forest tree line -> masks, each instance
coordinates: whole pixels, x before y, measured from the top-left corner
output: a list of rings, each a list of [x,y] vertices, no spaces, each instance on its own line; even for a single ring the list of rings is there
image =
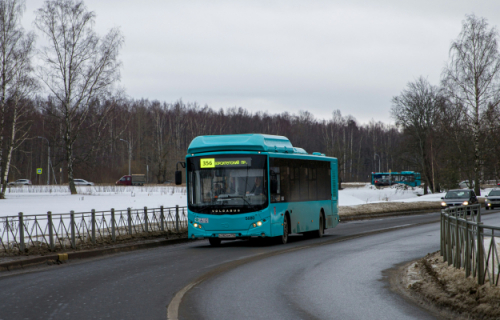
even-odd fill
[[[148,174],[148,182],[153,183],[162,183],[173,180],[176,163],[184,159],[188,147],[193,138],[200,135],[259,133],[287,136],[294,146],[301,147],[310,152],[321,152],[339,159],[339,175],[342,181],[369,181],[371,172],[378,170],[379,159],[373,160],[376,152],[379,156],[382,171],[413,170],[413,166],[402,161],[395,152],[400,144],[402,135],[395,126],[373,121],[362,126],[351,116],[343,116],[338,109],[330,120],[317,120],[310,112],[272,114],[262,112],[252,113],[242,107],[216,110],[206,106],[202,107],[194,103],[177,102],[172,104],[146,100],[121,100],[94,101],[74,148],[75,177],[99,183],[112,183],[128,172],[128,143],[132,150],[131,172]],[[51,163],[54,170],[51,174],[51,181],[67,183],[63,125],[47,111],[51,109],[51,100],[38,99],[26,102],[30,111],[26,113],[26,121],[31,122],[29,136],[14,153],[12,171],[9,179],[26,178],[38,184],[46,184],[47,154],[48,150],[46,141],[37,137],[46,137],[51,147]],[[103,117],[103,110],[106,110],[106,124],[95,129],[95,122]],[[41,176],[36,174],[36,168],[43,168]]]

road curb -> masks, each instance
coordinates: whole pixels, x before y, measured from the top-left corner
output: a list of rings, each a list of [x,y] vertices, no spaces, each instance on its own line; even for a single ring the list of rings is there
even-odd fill
[[[86,250],[70,252],[64,252],[41,256],[20,260],[11,261],[0,263],[0,272],[9,271],[31,267],[43,264],[54,264],[60,262],[59,255],[67,255],[67,260],[90,258],[135,250],[152,248],[189,242],[191,240],[187,238],[168,239],[137,244],[125,245],[117,247]]]

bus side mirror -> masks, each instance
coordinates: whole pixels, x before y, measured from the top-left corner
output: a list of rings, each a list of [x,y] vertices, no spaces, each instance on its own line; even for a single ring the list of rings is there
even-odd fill
[[[175,171],[175,184],[177,185],[181,185],[182,183],[182,171]]]
[[[175,177],[175,184],[177,185],[181,185],[182,183],[182,171],[179,171],[178,169],[178,165],[180,164],[182,168],[186,168],[186,162],[177,162],[176,166]]]

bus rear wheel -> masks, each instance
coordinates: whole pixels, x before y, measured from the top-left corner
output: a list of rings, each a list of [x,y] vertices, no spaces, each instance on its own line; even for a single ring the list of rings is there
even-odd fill
[[[221,239],[217,238],[209,238],[209,242],[211,246],[217,247],[221,245]]]
[[[289,226],[288,221],[288,217],[289,216],[285,215],[283,221],[283,235],[277,237],[277,243],[280,244],[286,244],[288,240]]]
[[[319,229],[317,231],[313,231],[313,236],[317,238],[322,238],[324,234],[324,218],[323,214],[320,214],[319,223]]]

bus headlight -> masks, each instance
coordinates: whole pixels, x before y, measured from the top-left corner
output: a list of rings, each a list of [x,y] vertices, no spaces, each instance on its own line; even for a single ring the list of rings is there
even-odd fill
[[[465,206],[469,204],[469,202],[468,201],[464,201],[463,204],[464,206],[465,204]]]
[[[199,224],[195,223],[192,225],[196,228],[199,226],[197,225]]]
[[[254,227],[258,227],[262,226],[262,221],[258,221],[258,222],[252,224],[253,227],[256,228]]]

